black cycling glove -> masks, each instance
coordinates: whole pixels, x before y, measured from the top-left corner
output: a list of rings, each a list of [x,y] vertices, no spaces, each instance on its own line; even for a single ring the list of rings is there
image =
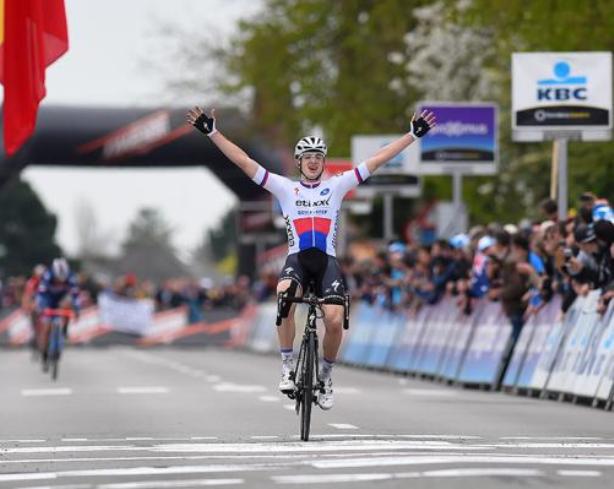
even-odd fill
[[[420,138],[427,134],[431,127],[424,117],[421,117],[417,119],[410,122],[410,134],[415,138]]]
[[[197,129],[203,133],[208,136],[212,136],[217,131],[214,117],[208,117],[204,112],[194,121],[193,126]]]

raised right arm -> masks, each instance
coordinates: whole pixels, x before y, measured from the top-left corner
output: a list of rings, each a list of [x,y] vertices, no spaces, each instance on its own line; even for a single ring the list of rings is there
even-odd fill
[[[197,129],[207,135],[214,144],[221,150],[223,154],[242,170],[247,176],[253,179],[260,166],[259,164],[249,157],[245,151],[228,139],[216,129],[215,108],[211,112],[210,118],[206,114],[200,107],[195,107],[187,113],[187,121]]]

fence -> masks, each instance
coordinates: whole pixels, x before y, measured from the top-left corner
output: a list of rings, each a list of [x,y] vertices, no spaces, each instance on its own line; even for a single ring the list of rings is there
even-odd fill
[[[415,313],[399,313],[362,303],[353,308],[350,329],[345,335],[338,360],[350,365],[380,369],[425,377],[461,385],[495,389],[501,387],[508,392],[525,393],[574,401],[583,399],[611,410],[614,399],[614,301],[603,316],[596,311],[600,291],[593,291],[588,296],[578,298],[564,316],[560,313],[560,300],[556,297],[528,319],[515,345],[511,338],[511,327],[499,304],[484,300],[478,303],[471,315],[466,315],[457,307],[452,298],[446,298],[436,305],[423,307]],[[274,324],[275,304],[262,304],[251,317],[235,322],[232,345],[260,352],[276,352],[278,348]]]

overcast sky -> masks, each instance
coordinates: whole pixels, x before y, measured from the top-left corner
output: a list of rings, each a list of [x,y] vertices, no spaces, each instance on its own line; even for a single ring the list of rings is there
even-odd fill
[[[66,0],[70,47],[68,52],[47,70],[47,96],[43,104],[105,105],[120,106],[155,106],[162,96],[166,72],[144,69],[144,64],[155,65],[160,40],[156,35],[162,20],[188,28],[227,36],[236,30],[237,20],[241,17],[253,15],[262,4],[261,0]],[[176,231],[175,244],[184,253],[199,243],[206,229],[216,224],[226,210],[235,203],[235,197],[207,170],[198,168],[152,170],[88,169],[28,167],[22,176],[32,184],[48,208],[59,216],[58,241],[69,254],[77,250],[76,227],[76,207],[87,201],[94,209],[98,225],[106,235],[111,235],[111,250],[121,242],[128,224],[140,208],[147,206],[159,208]]]

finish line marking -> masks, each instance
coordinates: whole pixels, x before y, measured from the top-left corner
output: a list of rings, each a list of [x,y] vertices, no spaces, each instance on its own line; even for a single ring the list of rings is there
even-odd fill
[[[159,489],[204,486],[231,485],[243,484],[245,479],[190,479],[192,480],[160,481],[142,481],[123,483],[102,484],[97,486],[97,489]]]

